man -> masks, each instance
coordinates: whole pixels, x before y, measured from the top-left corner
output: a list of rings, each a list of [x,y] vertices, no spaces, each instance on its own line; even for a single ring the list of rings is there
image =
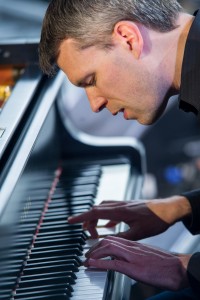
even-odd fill
[[[200,109],[200,85],[198,84],[200,59],[200,12],[195,16],[184,13],[176,0],[53,0],[50,4],[44,19],[39,50],[41,68],[46,74],[51,75],[55,73],[57,67],[62,69],[72,83],[85,89],[93,112],[98,112],[106,108],[114,115],[122,112],[125,119],[133,119],[144,125],[152,124],[161,116],[165,109],[170,96],[180,93],[180,108],[195,113],[198,117]],[[82,222],[85,229],[89,230],[92,238],[97,237],[96,227],[98,219],[111,219],[107,226],[112,226],[122,221],[128,224],[130,228],[127,232],[121,233],[117,236],[107,237],[92,248],[87,254],[86,266],[91,266],[119,271],[139,281],[164,289],[173,291],[161,295],[167,299],[199,299],[200,291],[200,253],[188,254],[175,254],[141,244],[135,241],[163,232],[177,221],[182,221],[194,235],[200,232],[200,191],[193,191],[181,195],[177,195],[164,199],[144,200],[118,203],[114,201],[104,202],[100,205],[81,215],[68,218],[69,223]],[[113,257],[111,261],[100,260],[107,256]]]

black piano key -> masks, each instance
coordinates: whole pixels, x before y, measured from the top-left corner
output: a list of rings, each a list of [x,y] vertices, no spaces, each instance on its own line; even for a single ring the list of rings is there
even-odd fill
[[[45,285],[58,284],[69,284],[73,285],[75,283],[74,279],[70,276],[64,276],[54,277],[56,276],[50,277],[46,277],[40,276],[40,277],[33,280],[25,280],[21,280],[17,287],[17,290],[19,290],[22,288],[35,287],[37,286],[38,287]],[[21,278],[23,279],[23,277]]]
[[[10,294],[6,294],[8,293],[1,295],[1,298],[0,299],[3,300],[8,300],[12,299]]]
[[[69,261],[71,260],[76,261],[77,266],[80,266],[82,263],[81,259],[77,256],[73,255],[71,255],[66,256],[47,257],[40,259],[32,259],[27,262],[26,267],[30,267],[42,265],[56,264],[56,265],[62,262]]]
[[[3,281],[1,279],[0,286],[0,290],[12,290],[14,287],[16,283],[17,277],[12,278],[8,277],[5,277]]]
[[[27,262],[25,270],[33,268],[38,268],[47,266],[58,266],[67,263],[72,263],[76,265],[76,266],[80,266],[81,264],[81,259],[74,255],[69,258],[66,259],[58,257],[57,258],[49,259],[49,261],[46,259],[42,259],[35,261],[37,260],[31,260]]]
[[[76,226],[72,226],[68,225],[68,223],[64,224],[62,224],[58,225],[54,224],[47,226],[41,226],[40,230],[38,231],[41,233],[52,231],[68,230],[73,230],[73,228],[76,229],[81,229],[82,227],[82,225],[80,224],[76,224]]]
[[[67,218],[72,215],[77,214],[75,215],[80,214],[89,210],[92,206],[93,205],[78,206],[74,206],[67,208],[66,207],[64,204],[63,207],[62,207],[52,210],[51,209],[49,210],[48,211],[45,218],[44,217],[43,222],[47,222],[52,219],[53,221],[57,219],[62,219],[67,221]]]
[[[7,253],[9,254],[5,257],[4,255],[5,259],[5,261],[9,262],[7,263],[12,263],[13,259],[15,262],[15,259],[20,260],[23,262],[26,257],[27,250],[25,249],[21,249],[21,251],[17,252],[17,253],[13,251],[11,253]]]
[[[48,287],[40,289],[41,290],[34,290],[33,288],[31,292],[21,293],[21,291],[16,293],[16,295],[14,295],[14,299],[22,299],[24,297],[37,296],[41,296],[46,295],[46,296],[50,295],[54,295],[61,294],[61,293],[67,295],[69,298],[72,294],[69,288],[68,290],[67,284],[66,286],[61,288],[61,287],[52,286],[52,288],[48,288]]]
[[[11,293],[13,292],[9,289],[10,290],[0,290],[0,299],[7,299],[7,300],[11,298]]]
[[[95,197],[97,189],[95,187],[94,189],[89,191],[90,190],[78,191],[71,191],[67,193],[65,192],[59,192],[61,193],[56,192],[52,197],[51,199],[54,200],[58,198],[64,198],[69,199],[75,197],[91,197],[89,196]]]
[[[87,169],[88,168],[82,169],[81,170],[79,166],[79,170],[75,170],[74,167],[70,168],[70,170],[68,166],[63,166],[63,170],[62,174],[61,179],[66,178],[76,177],[83,176],[81,177],[94,176],[100,176],[101,172],[101,167],[99,166],[97,166],[93,168],[92,167]]]
[[[39,195],[45,199],[47,199],[47,197],[48,197],[51,186],[52,183],[49,183],[51,184],[47,187],[43,187],[38,185],[31,188],[31,187],[30,185],[29,192],[29,197],[31,200],[35,198],[36,195],[36,198],[38,194]]]
[[[82,203],[76,205],[76,203],[74,204],[68,205],[61,203],[57,203],[53,206],[49,207],[46,213],[44,218],[56,217],[63,216],[68,217],[69,213],[71,214],[71,212],[79,210],[82,212],[86,211],[84,210],[89,210],[92,206],[92,202],[87,202],[84,204],[83,205],[83,200]]]
[[[54,239],[40,240],[36,240],[34,244],[34,248],[39,247],[47,247],[51,246],[56,245],[56,246],[61,245],[75,244],[80,243],[80,245],[84,245],[85,243],[85,239],[82,237],[73,237],[67,238],[67,237],[63,239],[64,238],[57,238],[55,237]]]
[[[29,215],[27,214],[26,218],[23,219],[23,221],[21,221],[21,225],[27,224],[31,224],[36,225],[41,214],[41,209],[43,208],[39,209],[39,211],[38,215],[34,216]]]
[[[18,275],[22,269],[25,264],[25,262],[23,261],[19,263],[20,262],[15,262],[11,260],[10,259],[9,266],[7,261],[7,263],[3,263],[1,264],[0,277],[0,281],[4,279],[4,277],[9,276],[9,277],[13,277],[18,276]]]
[[[5,271],[5,268],[8,272],[8,270],[12,270],[16,268],[18,268],[18,267],[23,265],[24,261],[20,260],[11,260],[10,259],[9,264],[8,266],[8,261],[2,262],[1,265],[0,278],[3,271]]]
[[[10,258],[10,259],[14,259],[16,258],[24,260],[26,258],[27,254],[27,250],[26,248],[24,249],[18,249],[10,248],[10,250],[8,254],[7,259]]]
[[[52,272],[62,272],[70,270],[74,272],[78,272],[78,267],[77,267],[75,262],[69,262],[71,263],[64,262],[66,263],[62,263],[64,264],[54,266],[54,265],[40,267],[26,268],[25,269],[23,272],[23,275],[30,275],[47,273]]]
[[[67,218],[66,218],[62,220],[47,220],[41,224],[40,228],[51,226],[56,225],[64,225],[64,226],[68,225]]]
[[[49,262],[50,261],[41,261],[37,263],[33,263],[29,264],[29,263],[27,264],[25,269],[24,272],[27,272],[25,271],[30,270],[38,268],[47,268],[52,266],[57,267],[65,265],[72,264],[77,267],[81,266],[80,265],[80,260],[79,262],[76,258],[72,258],[67,260],[62,260],[58,258],[56,259],[58,260],[53,260]]]
[[[69,279],[70,277],[70,284],[74,284],[75,283],[75,279],[77,279],[76,273],[70,270],[66,271],[56,272],[53,272],[42,274],[42,277],[43,279],[54,278],[62,277],[63,278],[65,277]],[[23,275],[21,278],[21,282],[25,281],[29,282],[28,281],[40,280],[41,276],[41,274],[35,274],[31,275]],[[47,283],[46,285],[48,285]]]
[[[18,250],[22,249],[26,249],[27,247],[27,249],[31,247],[32,242],[32,238],[28,243],[24,242],[21,242],[17,243],[17,242],[12,244],[10,247],[10,249],[15,249],[17,250],[20,249]]]
[[[25,297],[20,297],[20,300],[69,300],[70,298],[69,296],[64,293],[59,294],[59,293],[54,295],[48,294],[50,295],[36,296],[29,296],[31,297],[23,296]],[[13,300],[15,299],[14,297]],[[6,300],[8,300],[7,298]]]
[[[37,291],[46,290],[53,290],[58,288],[61,289],[66,289],[67,287],[68,292],[71,294],[74,290],[72,286],[75,283],[69,284],[71,283],[49,283],[49,284],[37,286],[39,285],[37,285],[29,287],[18,288],[15,293],[16,294],[26,294]]]
[[[37,174],[37,176],[35,177],[31,176],[33,177],[29,180],[31,181],[27,181],[27,184],[30,183],[29,186],[41,186],[41,184],[45,186],[51,186],[52,184],[53,179],[54,181],[54,176],[55,175],[51,174],[47,176],[46,176],[43,174]]]
[[[48,194],[44,195],[40,195],[42,194],[40,193],[37,194],[33,192],[33,194],[28,193],[30,194],[28,194],[28,198],[32,200],[30,200],[31,202],[31,209],[34,208],[35,204],[36,205],[41,208],[43,207],[43,205],[48,198],[49,196]],[[37,187],[35,187],[35,190],[37,190]],[[49,190],[50,192],[50,188],[49,186]]]
[[[37,201],[38,196],[37,198],[35,197],[36,198],[32,200],[32,203],[27,214],[29,215],[30,213],[30,216],[34,216],[36,217],[40,215],[41,211],[42,210],[47,199],[46,198],[38,199]],[[24,211],[24,210],[22,210],[21,212],[23,215]]]
[[[25,243],[29,243],[31,239],[32,237],[33,239],[33,235],[29,235],[25,234],[19,235],[17,231],[15,234],[15,235],[12,240],[12,243],[17,243],[15,242],[20,243],[20,242]]]
[[[67,237],[74,236],[82,236],[86,239],[88,238],[87,234],[84,232],[82,228],[78,229],[75,229],[67,231],[65,230],[56,231],[42,232],[44,233],[39,232],[37,235],[37,239],[44,239],[50,237],[50,238],[53,237],[57,236],[59,237],[64,236],[62,237],[69,236]]]
[[[75,254],[67,255],[63,255],[59,254],[59,255],[50,256],[38,258],[32,258],[26,262],[28,263],[26,264],[31,264],[43,262],[48,261],[50,264],[51,262],[51,260],[61,259],[62,260],[76,259],[80,266],[82,263],[82,261],[79,256]]]
[[[37,242],[43,242],[56,239],[62,239],[63,241],[71,238],[81,238],[84,242],[84,244],[87,239],[88,238],[85,232],[81,231],[83,232],[79,231],[81,232],[68,232],[60,234],[55,234],[58,232],[54,232],[54,234],[50,233],[43,236],[41,236],[37,237]]]
[[[60,187],[79,185],[97,184],[98,184],[98,182],[99,176],[93,176],[94,175],[85,177],[82,176],[74,178],[61,178],[60,181],[59,181],[57,186]]]
[[[55,191],[55,196],[56,194],[60,194],[64,193],[64,195],[73,193],[74,192],[89,192],[96,191],[97,187],[97,184],[94,183],[92,184],[79,185],[65,186],[67,187],[63,186],[62,187],[58,186]]]
[[[66,219],[73,214],[77,214],[82,213],[88,210],[93,206],[89,204],[87,206],[83,207],[74,206],[67,208],[65,206],[58,208],[54,209],[50,209],[48,210],[44,219],[44,221],[47,217],[48,219],[52,217],[52,218],[56,218],[55,219],[60,217]],[[87,207],[86,209],[84,208]]]
[[[47,220],[46,222],[42,222],[40,226],[40,228],[47,226],[48,227],[49,225],[49,227],[53,225],[61,225],[63,224],[66,228],[66,229],[70,230],[65,226],[69,226],[69,223],[67,222],[67,218],[63,219],[62,221],[62,219],[57,221],[58,220]],[[76,224],[78,228],[79,226],[80,228],[80,224]]]
[[[39,249],[33,249],[29,257],[29,259],[36,258],[40,258],[48,256],[57,255],[70,255],[75,254],[81,256],[82,254],[82,250],[79,245],[72,245],[75,247],[68,247],[58,248],[54,248],[50,250],[46,250],[46,248],[42,248],[40,252]]]
[[[50,207],[59,203],[65,203],[66,207],[73,205],[84,204],[88,202],[92,202],[94,198],[93,195],[89,195],[82,197],[77,196],[73,197],[74,196],[68,197],[66,197],[66,195],[62,193],[63,194],[57,194],[56,192],[52,198],[52,199],[49,203],[49,207]]]
[[[32,226],[26,226],[26,223],[24,226],[20,226],[18,229],[18,233],[19,235],[28,234],[32,235],[34,234],[37,227],[37,224],[33,224]]]
[[[55,194],[55,198],[51,198],[53,199],[49,202],[49,206],[47,207],[55,207],[55,209],[57,205],[65,205],[67,209],[68,208],[75,205],[83,205],[87,203],[87,202],[91,203],[92,202],[94,198],[93,195],[81,196],[75,196],[75,197],[62,194]]]
[[[19,275],[20,271],[20,269],[23,267],[19,266],[18,268],[10,269],[6,270],[8,269],[1,270],[0,279],[0,281],[3,277],[7,277],[7,278],[11,277],[15,277],[15,278]]]
[[[56,200],[51,202],[51,204],[49,204],[48,209],[46,212],[45,217],[46,217],[51,213],[52,215],[53,211],[55,215],[57,211],[58,213],[59,211],[59,209],[63,209],[63,215],[67,213],[70,210],[75,209],[84,210],[88,210],[92,205],[94,200],[90,199],[84,201],[84,197],[83,199],[75,201],[74,200],[70,202],[70,200],[69,199],[67,204],[65,199],[59,199],[58,201]]]
[[[45,216],[44,219],[44,220],[48,219],[47,220],[54,216],[58,216],[56,217],[62,216],[66,218],[67,218],[67,215],[72,211],[77,211],[77,214],[85,211],[91,208],[92,204],[91,202],[89,203],[83,203],[83,200],[81,204],[76,204],[66,205],[66,203],[62,202],[58,202],[57,200],[55,204],[54,202],[51,206],[49,206]],[[60,213],[60,214],[57,213],[61,212]],[[60,212],[59,210],[60,208]]]
[[[20,223],[18,229],[19,227],[19,231],[23,229],[23,228],[31,230],[31,228],[34,232],[35,227],[36,229],[37,223],[35,222],[33,222],[29,221],[31,222],[27,224],[24,222],[25,223]]]
[[[14,285],[12,284],[15,283],[16,280],[16,276],[11,276],[7,277],[5,276],[1,276],[0,281],[0,290],[3,286],[7,285],[6,286]]]

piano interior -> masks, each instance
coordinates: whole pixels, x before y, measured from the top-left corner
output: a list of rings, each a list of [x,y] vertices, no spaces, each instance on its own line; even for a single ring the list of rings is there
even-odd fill
[[[10,18],[14,24],[24,21],[31,16],[18,12],[16,15],[16,9],[7,10],[9,1],[3,4],[0,2],[1,13],[4,17],[5,26],[9,28],[7,37],[4,32],[0,44],[0,206],[0,300],[36,300],[93,299],[97,300],[144,299],[132,288],[137,284],[128,277],[116,272],[105,272],[98,270],[89,270],[81,266],[85,251],[90,247],[91,242],[88,238],[88,233],[83,230],[81,224],[71,225],[66,221],[68,216],[86,211],[103,200],[133,200],[141,197],[143,183],[146,172],[146,156],[143,144],[137,139],[130,137],[98,137],[87,134],[76,128],[67,115],[63,114],[63,103],[61,99],[61,91],[64,84],[66,92],[71,85],[60,70],[54,78],[48,78],[42,74],[38,66],[37,50],[39,31],[46,4],[43,0],[41,10],[35,15],[26,30],[32,34],[18,30],[13,32],[13,25],[7,26]],[[181,224],[177,224],[174,229],[170,229],[165,235],[145,240],[147,244],[161,245],[167,249],[188,251],[196,247],[199,239],[191,238]],[[29,11],[29,4],[25,1],[20,0],[19,3],[23,4],[23,11]],[[191,240],[190,247],[186,249],[185,238]],[[115,231],[126,229],[125,225],[121,224]],[[131,292],[132,289],[136,292],[133,297]],[[10,0],[10,8],[14,1]]]

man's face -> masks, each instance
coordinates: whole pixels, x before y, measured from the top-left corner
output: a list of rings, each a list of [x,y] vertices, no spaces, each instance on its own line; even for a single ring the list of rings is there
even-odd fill
[[[81,50],[77,49],[73,39],[67,39],[60,45],[60,53],[57,61],[58,65],[64,72],[72,83],[85,89],[88,98],[93,111],[97,112],[106,107],[113,115],[123,111],[124,118],[128,120],[133,119],[142,124],[151,124],[161,115],[166,105],[166,101],[163,100],[166,94],[167,88],[162,77],[162,71],[159,64],[149,63],[150,60],[145,58],[137,59],[133,56],[132,52],[128,50],[120,44],[115,43],[112,49],[101,49],[94,46]]]

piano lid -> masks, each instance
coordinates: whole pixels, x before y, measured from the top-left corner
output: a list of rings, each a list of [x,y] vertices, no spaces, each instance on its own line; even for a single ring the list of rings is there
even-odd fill
[[[0,64],[15,64],[34,63],[38,61],[38,54],[37,50],[40,37],[42,22],[47,7],[48,1],[37,0],[33,1],[21,0],[16,1],[14,0],[0,0],[0,18],[1,22],[0,31]]]
[[[42,78],[42,74],[37,64],[38,60],[38,46],[43,18],[47,7],[48,1],[40,0],[31,1],[23,0],[0,0],[0,85],[0,159],[23,116],[27,108],[31,102],[34,94]],[[18,75],[15,76],[16,70]]]

